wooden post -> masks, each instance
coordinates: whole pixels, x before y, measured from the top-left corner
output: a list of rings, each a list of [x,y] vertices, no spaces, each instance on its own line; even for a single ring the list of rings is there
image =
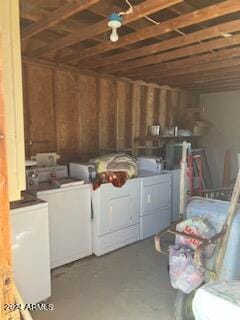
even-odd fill
[[[0,35],[0,319],[5,320],[19,320],[20,316],[19,311],[10,311],[6,306],[15,302],[14,295],[11,252],[10,232],[9,213],[9,206],[7,172],[7,161],[6,142],[5,117],[3,99],[2,74],[2,66],[1,43],[1,32]]]
[[[180,168],[181,168],[180,173],[180,196],[179,213],[179,217],[180,219],[184,219],[186,214],[186,210],[187,194],[187,183],[186,179],[187,165],[187,151],[189,147],[189,142],[188,144],[185,140],[183,143],[182,156],[182,158]]]
[[[238,202],[240,194],[240,168],[238,172],[238,173],[233,192],[225,223],[226,228],[227,226],[226,233],[219,243],[219,249],[218,254],[216,260],[216,269],[217,279],[221,278],[221,273],[226,252],[230,234],[233,221],[234,218],[238,207]]]
[[[231,178],[230,179],[231,175],[231,155],[230,150],[226,150],[225,152],[224,163],[223,178],[222,185],[223,189],[225,187],[229,187]]]

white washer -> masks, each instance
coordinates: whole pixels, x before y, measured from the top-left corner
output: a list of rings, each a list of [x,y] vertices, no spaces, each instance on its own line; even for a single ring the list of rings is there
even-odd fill
[[[12,241],[13,257],[13,268],[15,281],[25,303],[36,303],[48,298],[51,294],[50,269],[49,238],[48,211],[48,207],[47,203],[38,201],[37,204],[22,207],[11,210]]]
[[[52,269],[77,260],[92,254],[92,244],[91,221],[91,187],[88,183],[83,185],[69,186],[70,187],[46,189],[45,191],[37,191],[37,197],[48,202],[49,208],[50,242],[51,266]]]

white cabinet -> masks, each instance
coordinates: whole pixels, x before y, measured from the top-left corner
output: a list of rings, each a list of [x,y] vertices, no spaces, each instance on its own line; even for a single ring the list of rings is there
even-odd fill
[[[139,240],[139,224],[140,202],[140,183],[139,179],[133,179],[127,181],[125,185],[120,188],[115,187],[110,183],[101,185],[98,189],[92,192],[93,216],[93,253],[97,255],[101,255],[136,241]]]
[[[140,239],[144,239],[153,235],[157,233],[165,228],[170,224],[171,218],[171,174],[165,173],[159,174],[152,172],[142,171],[144,172],[140,172],[141,182],[141,199],[140,222]]]
[[[13,260],[13,270],[16,284],[21,293],[25,303],[37,303],[49,297],[51,293],[50,273],[49,240],[49,232],[48,207],[47,203],[39,203],[39,204],[13,209],[11,211],[12,244]]]
[[[91,227],[91,193],[90,185],[81,185],[83,186],[78,186],[62,188],[51,190],[38,192],[37,197],[48,202],[49,210],[50,238],[50,246],[51,268],[55,268],[92,254]]]

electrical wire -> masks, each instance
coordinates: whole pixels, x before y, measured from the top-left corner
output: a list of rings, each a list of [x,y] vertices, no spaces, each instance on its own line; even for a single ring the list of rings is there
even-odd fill
[[[125,1],[129,7],[129,9],[127,11],[118,13],[119,16],[126,15],[133,13],[134,9],[133,5],[131,4],[129,0],[125,0]],[[144,16],[144,18],[153,23],[156,25],[162,24],[161,23],[153,19],[148,16]],[[178,29],[174,29],[174,31],[175,31],[183,36],[186,36],[187,34]],[[213,53],[215,52],[214,50],[210,49],[209,51]],[[202,41],[197,41],[200,43],[202,43]]]
[[[153,19],[148,16],[144,16],[144,18],[153,23],[157,25],[161,24],[160,23]],[[175,29],[173,30],[184,36],[186,36],[186,33],[185,33],[178,29]],[[216,52],[212,49],[210,49],[209,52],[213,53]],[[201,44],[203,42],[199,40],[198,42]]]
[[[157,22],[157,21],[153,19],[148,16],[144,16],[144,18],[153,23],[157,25],[161,24],[159,23],[161,22]],[[180,30],[178,29],[174,29],[174,31],[178,32],[180,34],[185,36],[186,34]]]
[[[118,13],[119,16],[131,14],[133,11],[133,6],[130,2],[129,0],[125,0],[125,1],[129,7],[129,9],[127,11]]]
[[[134,9],[133,5],[131,4],[129,0],[125,0],[125,1],[129,7],[129,9],[127,11],[118,13],[119,16],[126,15],[133,13]],[[157,25],[161,23],[159,22],[158,22],[148,16],[144,16],[144,18]],[[177,32],[182,35],[186,35],[186,34],[178,29],[173,29]]]

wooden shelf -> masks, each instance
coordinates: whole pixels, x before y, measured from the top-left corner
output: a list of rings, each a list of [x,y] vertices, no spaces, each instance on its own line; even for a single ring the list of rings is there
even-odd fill
[[[145,137],[136,137],[135,136],[134,141],[146,140],[147,141],[158,141],[162,139],[185,139],[194,138],[198,136],[147,136]]]
[[[139,149],[158,149],[162,148],[162,144],[161,146],[136,146],[132,148],[136,150],[137,149],[141,150]]]
[[[195,113],[198,112],[199,113],[201,111],[199,107],[188,107],[190,108],[187,107],[182,109],[185,111],[187,111]]]

